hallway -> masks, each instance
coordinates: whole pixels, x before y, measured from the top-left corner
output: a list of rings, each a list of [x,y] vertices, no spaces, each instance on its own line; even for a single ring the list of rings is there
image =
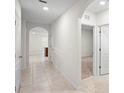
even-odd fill
[[[30,62],[29,66],[26,70],[22,72],[22,83],[20,91],[20,93],[83,93],[80,91],[76,91],[73,87],[64,77],[53,65],[47,62],[47,58],[45,62],[41,62],[40,56],[30,56]]]

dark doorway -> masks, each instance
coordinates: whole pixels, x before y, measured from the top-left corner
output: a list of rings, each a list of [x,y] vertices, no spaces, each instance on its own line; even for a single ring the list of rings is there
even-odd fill
[[[46,47],[45,50],[45,57],[48,57],[48,47]]]

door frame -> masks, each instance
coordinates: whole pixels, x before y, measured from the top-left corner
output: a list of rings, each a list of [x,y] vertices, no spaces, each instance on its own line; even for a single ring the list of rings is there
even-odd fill
[[[96,71],[96,67],[97,63],[96,60],[97,62],[96,58],[95,51],[96,50],[95,46],[96,40],[95,42],[96,38],[95,39],[96,35],[95,37],[96,33],[94,32],[96,32],[95,27],[94,25],[85,24],[81,24],[81,32],[82,30],[82,25],[92,27],[93,33],[93,76],[96,76],[98,71]],[[81,35],[81,37],[82,37],[82,36]],[[81,49],[82,49],[82,48],[81,47]],[[81,74],[82,74],[82,73],[81,72]]]
[[[99,76],[106,75],[110,74],[108,73],[110,72],[103,74],[101,72],[102,68],[101,70],[101,63],[102,65],[101,60],[101,51],[99,51]],[[99,49],[101,49],[101,27],[105,26],[109,26],[109,24],[106,24],[98,26],[99,28]]]
[[[100,63],[101,65],[100,60],[101,60],[100,55],[101,55],[99,51],[100,45],[100,36],[99,35],[100,31],[100,27],[105,25],[109,25],[110,24],[98,25],[92,25],[86,24],[81,24],[81,28],[82,26],[83,25],[92,26],[93,28],[93,76],[101,76],[100,67]],[[81,29],[81,31],[82,31],[82,30]]]
[[[106,24],[99,26],[95,25],[83,24],[81,24],[81,26],[82,28],[82,25],[84,25],[88,26],[93,27],[93,76],[100,76],[101,75],[100,72],[100,66],[101,62],[100,64],[101,59],[100,56],[101,58],[100,54],[101,55],[99,51],[100,47],[100,40],[101,40],[99,35],[100,31],[100,27],[105,25],[109,25],[110,24]],[[81,31],[82,31],[82,30],[81,29]]]

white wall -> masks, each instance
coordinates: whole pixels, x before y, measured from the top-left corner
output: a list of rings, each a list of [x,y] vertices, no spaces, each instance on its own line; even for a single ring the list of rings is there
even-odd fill
[[[47,30],[48,32],[50,29],[50,25],[49,24],[45,25],[47,24],[41,24],[29,22],[27,22],[27,30],[29,31],[33,28],[37,27],[41,27]]]
[[[80,18],[85,8],[89,3],[88,0],[81,0],[77,3],[70,9],[56,20],[51,26],[51,37],[53,41],[51,41],[52,43],[52,55],[53,62],[56,66],[64,75],[72,84],[73,86],[77,88],[81,82],[81,24],[78,19]]]
[[[109,24],[109,10],[108,9],[103,11],[102,11],[98,13],[94,13],[88,10],[85,10],[85,11],[82,17],[82,24],[84,24],[92,26],[100,25]]]
[[[82,42],[81,40],[82,44],[82,57],[91,56],[93,56],[93,28],[89,27],[84,27],[83,25],[82,30]]]
[[[93,26],[96,25],[96,14],[91,12],[87,10],[86,9],[82,17],[82,24],[89,25]]]
[[[96,16],[97,20],[96,18],[97,25],[100,25],[109,24],[109,10],[108,9],[106,10],[96,14]]]

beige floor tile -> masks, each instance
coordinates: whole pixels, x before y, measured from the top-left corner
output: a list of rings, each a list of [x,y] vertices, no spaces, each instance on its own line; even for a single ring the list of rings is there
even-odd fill
[[[50,91],[44,91],[41,90],[37,91],[33,91],[33,93],[53,93]]]
[[[81,90],[87,93],[109,93],[109,87],[108,76],[107,74],[104,78],[104,76],[94,77],[93,76],[86,79],[82,80],[82,83],[79,89],[80,90]]]
[[[98,78],[91,77],[83,80],[81,85],[77,91],[64,77],[54,66],[54,65],[47,62],[41,62],[40,57],[41,56],[30,56],[30,65],[27,69],[23,70],[22,75],[22,82],[21,86],[20,93],[108,93],[108,76],[106,77],[96,77]]]
[[[44,87],[36,86],[38,87],[33,87],[33,93],[51,93],[51,91],[49,87]]]
[[[32,86],[32,81],[23,81],[25,82],[21,82],[21,87],[25,87]]]
[[[32,87],[28,87],[30,86],[26,87],[20,88],[20,92],[18,93],[32,93]]]

